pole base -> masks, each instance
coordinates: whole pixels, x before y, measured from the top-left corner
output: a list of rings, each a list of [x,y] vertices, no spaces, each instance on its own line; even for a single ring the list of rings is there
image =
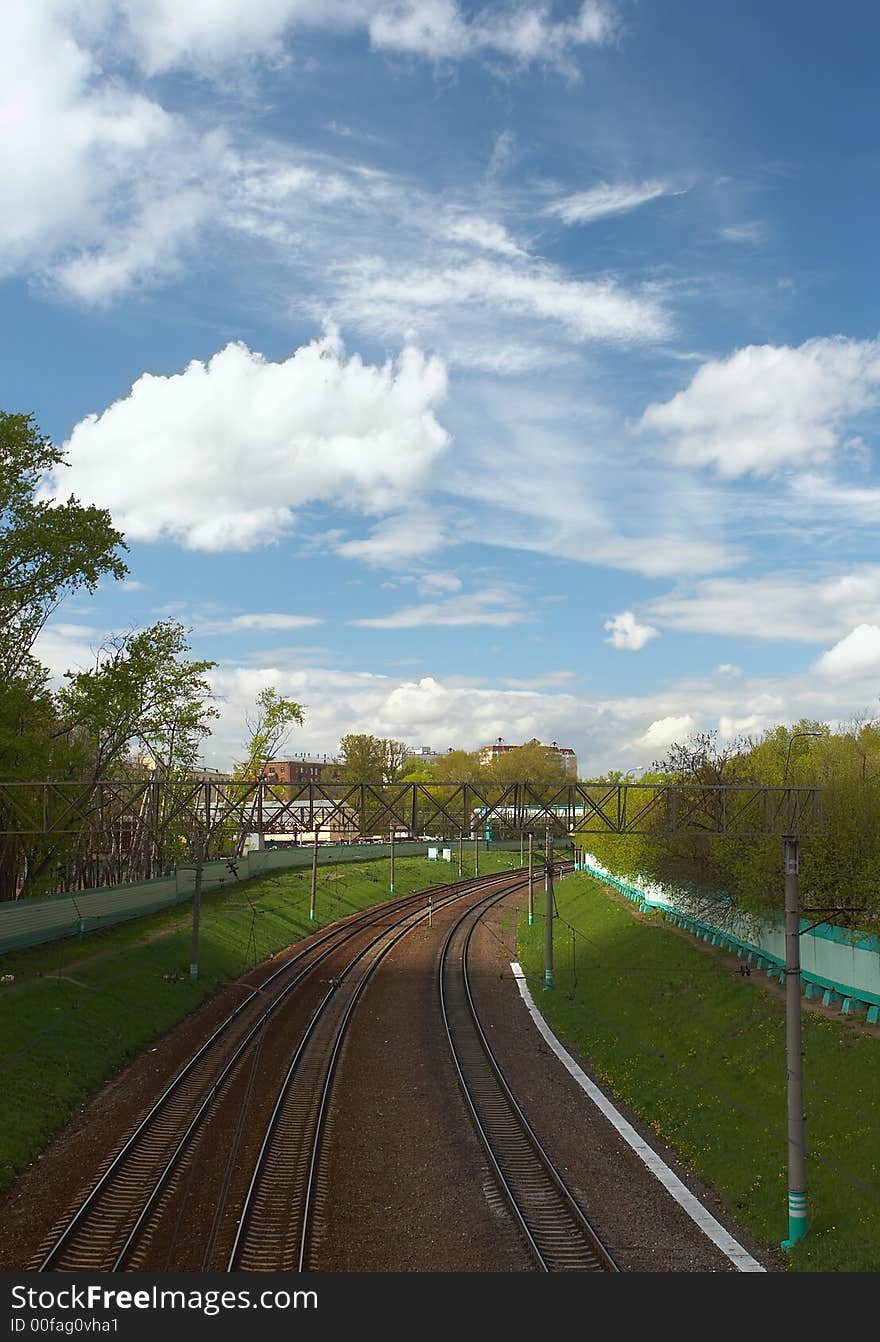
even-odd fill
[[[789,1237],[781,1242],[781,1247],[788,1252],[801,1240],[806,1237],[808,1228],[807,1211],[807,1193],[789,1191]]]

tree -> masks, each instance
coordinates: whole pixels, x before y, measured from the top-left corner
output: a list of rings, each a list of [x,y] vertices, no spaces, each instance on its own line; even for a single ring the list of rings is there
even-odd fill
[[[63,598],[82,587],[93,591],[103,576],[122,578],[128,571],[118,551],[126,548],[121,533],[114,528],[108,511],[79,503],[72,495],[63,504],[39,495],[41,481],[47,472],[63,468],[64,456],[39,431],[31,415],[0,413],[0,678],[8,684],[27,664],[36,637]]]
[[[348,734],[340,740],[338,777],[343,782],[393,783],[401,780],[405,771],[405,764],[410,755],[409,747],[396,739],[380,738],[367,734]]]
[[[72,496],[61,504],[40,495],[41,481],[47,472],[64,468],[63,454],[41,434],[31,415],[0,413],[0,780],[16,784],[40,778],[68,776],[76,757],[73,743],[60,722],[57,706],[48,685],[48,673],[33,656],[33,644],[49,617],[65,597],[79,589],[94,590],[102,576],[121,578],[128,572],[119,552],[126,548],[107,511],[81,504]],[[39,846],[9,834],[0,839],[0,899],[16,898]],[[0,801],[0,830],[26,825],[23,813],[13,822],[7,805]],[[19,789],[16,796],[24,799],[26,791]]]
[[[303,706],[292,700],[283,698],[272,686],[263,689],[257,696],[254,711],[245,715],[249,733],[244,760],[236,766],[236,776],[243,779],[254,780],[260,777],[269,761],[275,758],[286,742],[293,724],[302,725],[304,721]]]
[[[568,780],[564,759],[553,747],[543,745],[535,738],[523,745],[498,754],[485,769],[485,775],[493,781],[506,782],[526,781],[561,785]]]
[[[438,782],[451,783],[478,782],[483,776],[479,752],[467,752],[463,750],[450,750],[435,762],[435,776]]]
[[[171,856],[169,828],[180,829],[172,781],[185,778],[197,761],[200,744],[210,732],[209,722],[218,716],[205,675],[216,663],[189,659],[185,630],[176,620],[163,620],[143,631],[112,636],[96,652],[94,666],[86,671],[66,673],[67,683],[55,696],[56,736],[64,738],[68,755],[68,775],[79,783],[77,802],[81,832],[73,849],[61,837],[44,844],[28,861],[22,892],[35,893],[64,856],[67,886],[97,884],[91,853],[115,854],[116,879],[155,875],[166,866]],[[100,781],[117,779],[136,783],[152,776],[156,788],[135,790],[122,809],[105,814],[104,805],[96,814],[94,800]]]
[[[349,783],[362,782],[378,784],[384,781],[384,769],[385,765],[383,743],[381,739],[368,734],[346,734],[340,741],[338,756],[339,763],[337,772],[340,781]]]
[[[204,674],[217,664],[212,661],[186,659],[189,648],[183,626],[177,620],[165,619],[143,631],[110,637],[97,652],[94,667],[87,671],[67,674],[68,683],[56,697],[66,730],[84,743],[90,757],[90,775],[96,779],[110,775],[121,765],[130,765],[133,751],[149,759],[162,776],[169,777],[195,767],[201,742],[210,732],[209,722],[220,715],[209,702],[213,695]]]

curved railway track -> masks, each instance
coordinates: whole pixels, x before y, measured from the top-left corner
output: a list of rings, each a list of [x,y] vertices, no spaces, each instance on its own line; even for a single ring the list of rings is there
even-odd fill
[[[439,971],[440,1003],[447,1035],[465,1100],[486,1150],[496,1178],[509,1203],[541,1271],[620,1271],[590,1224],[528,1122],[505,1079],[478,1018],[468,977],[467,962],[469,942],[485,908],[503,896],[493,895],[470,908],[450,929],[441,952]]]
[[[307,1093],[306,1068],[297,1080],[305,1056],[319,1057],[318,1044],[334,1028],[320,1022],[339,1017],[330,1007],[341,985],[346,985],[337,1000],[341,1002],[354,982],[360,984],[349,1006],[349,1014],[366,979],[348,972],[369,954],[372,946],[403,935],[428,916],[427,899],[435,910],[468,894],[511,878],[508,873],[434,888],[375,907],[311,939],[308,944],[249,994],[179,1071],[117,1153],[108,1162],[82,1203],[56,1227],[34,1266],[38,1271],[116,1271],[143,1266],[144,1247],[180,1185],[182,1174],[221,1099],[231,1093],[235,1084],[245,1087],[244,1106],[248,1096],[248,1061],[252,1084],[266,1036],[281,1032],[266,1028],[279,1025],[287,1007],[296,1001],[295,989],[309,980],[313,990],[317,969],[327,974],[342,951],[347,958],[310,1018],[281,1088]],[[235,1245],[244,1253],[247,1240],[239,1232]],[[366,944],[351,953],[350,943],[366,937]],[[254,1194],[256,1173],[250,1187]]]
[[[328,994],[290,1066],[276,1103],[243,1208],[239,1229],[228,1264],[229,1271],[303,1271],[308,1269],[313,1214],[321,1199],[321,1149],[334,1079],[348,1028],[356,1006],[372,975],[403,937],[429,916],[426,910],[409,914],[399,926],[390,928],[353,960],[343,982]],[[522,877],[495,876],[490,883],[504,885],[503,894],[520,886]],[[474,881],[467,894],[482,888]]]

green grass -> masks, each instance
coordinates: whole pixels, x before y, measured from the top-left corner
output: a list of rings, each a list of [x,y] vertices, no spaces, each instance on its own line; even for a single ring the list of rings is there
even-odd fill
[[[188,904],[75,938],[7,954],[0,959],[0,971],[15,976],[14,983],[0,986],[0,1188],[6,1187],[95,1092],[128,1061],[232,979],[319,927],[388,898],[389,861],[330,864],[319,867],[315,923],[309,921],[311,869],[273,873],[202,898],[198,981],[189,978],[192,914]],[[402,895],[456,878],[458,865],[418,858],[395,859],[395,895]],[[480,850],[481,874],[518,865],[519,853]],[[472,874],[472,855],[465,854],[464,876]],[[180,975],[174,984],[162,978],[169,973]]]
[[[520,922],[518,951],[535,999],[552,1028],[584,1057],[598,1081],[639,1115],[697,1174],[710,1181],[734,1216],[762,1242],[776,1247],[787,1234],[785,1010],[783,1001],[764,989],[756,975],[744,979],[654,914],[638,916],[634,907],[582,873],[556,884],[555,990],[543,992],[544,904],[542,891],[533,927]],[[844,1022],[804,1012],[803,1029],[810,1233],[784,1260],[795,1271],[878,1271],[880,1256],[880,1040]]]

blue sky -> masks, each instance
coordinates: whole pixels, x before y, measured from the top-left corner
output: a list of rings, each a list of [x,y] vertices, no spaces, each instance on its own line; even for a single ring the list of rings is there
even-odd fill
[[[306,704],[291,750],[331,754],[346,731],[369,731],[441,750],[535,737],[575,747],[582,773],[645,767],[693,730],[752,734],[804,715],[835,723],[876,711],[880,665],[880,489],[873,458],[880,394],[876,288],[876,57],[880,14],[868,2],[705,5],[687,0],[487,3],[439,0],[34,0],[7,15],[0,61],[0,167],[8,201],[0,223],[0,407],[30,413],[67,452],[70,466],[45,488],[108,507],[129,541],[131,579],[61,607],[37,649],[56,674],[89,662],[105,635],[174,614],[190,629],[194,651],[219,662],[213,680],[222,716],[205,761],[223,766],[240,755],[246,708],[266,683]]]

